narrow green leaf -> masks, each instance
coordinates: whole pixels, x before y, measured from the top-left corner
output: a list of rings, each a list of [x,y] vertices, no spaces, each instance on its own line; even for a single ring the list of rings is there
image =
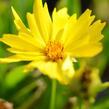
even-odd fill
[[[80,0],[67,0],[68,12],[71,16],[73,13],[77,13],[78,17],[80,15],[81,11],[81,5]]]
[[[11,72],[7,73],[7,75],[5,79],[5,83],[6,87],[10,88],[15,87],[20,81],[21,83],[21,79],[22,81],[27,75],[27,74],[23,72],[23,66],[19,66],[21,67],[18,67],[12,70]]]

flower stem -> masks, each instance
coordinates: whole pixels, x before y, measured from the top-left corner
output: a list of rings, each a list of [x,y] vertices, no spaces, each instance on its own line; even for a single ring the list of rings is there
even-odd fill
[[[82,109],[82,101],[81,97],[78,97],[78,103],[79,109]]]
[[[51,95],[50,108],[51,109],[55,109],[55,104],[56,92],[56,80],[52,80],[52,84]]]

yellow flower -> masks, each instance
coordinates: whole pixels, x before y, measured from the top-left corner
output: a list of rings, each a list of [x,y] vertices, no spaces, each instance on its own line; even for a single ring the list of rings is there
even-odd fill
[[[0,39],[0,41],[1,41],[9,46],[8,51],[9,51],[15,55],[5,58],[0,58],[0,63],[6,63],[22,61],[27,61],[31,62],[25,67],[28,69],[34,68],[38,68],[42,73],[49,76],[50,78],[59,80],[62,83],[68,83],[69,80],[73,77],[74,73],[73,63],[71,62],[75,61],[75,58],[82,57],[91,57],[97,55],[102,49],[102,45],[99,41],[104,37],[101,33],[101,32],[105,24],[106,23],[101,23],[100,19],[92,24],[93,21],[95,17],[91,15],[91,10],[87,9],[77,20],[76,14],[75,14],[70,17],[67,12],[66,8],[61,9],[58,11],[54,10],[51,18],[49,14],[47,4],[42,5],[42,0],[35,0],[34,6],[33,9],[33,13],[27,13],[28,28],[24,25],[22,21],[14,9],[12,7],[12,11],[15,18],[14,22],[18,30],[18,35],[10,34],[4,34],[3,38]]]
[[[70,82],[70,86],[72,90],[72,93],[76,93],[74,94],[82,97],[80,98],[83,98],[85,100],[91,102],[89,103],[94,103],[95,101],[95,97],[96,99],[97,94],[108,88],[109,88],[109,82],[103,82],[101,81],[100,72],[98,68],[89,66],[89,64],[87,62],[83,61],[79,64],[81,65],[79,69],[77,70],[76,71],[72,80],[72,82]]]

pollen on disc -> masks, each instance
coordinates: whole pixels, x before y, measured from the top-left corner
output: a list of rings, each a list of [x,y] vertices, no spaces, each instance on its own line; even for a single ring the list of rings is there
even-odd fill
[[[60,42],[54,41],[49,41],[46,45],[45,50],[44,50],[46,55],[50,60],[55,61],[59,60],[63,58],[63,51],[64,47],[63,46]]]

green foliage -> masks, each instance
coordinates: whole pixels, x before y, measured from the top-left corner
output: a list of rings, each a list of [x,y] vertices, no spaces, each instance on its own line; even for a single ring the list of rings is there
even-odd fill
[[[73,13],[77,13],[78,17],[80,15],[81,11],[81,5],[80,0],[67,0],[68,11],[71,16]]]
[[[23,70],[24,69],[23,66],[22,67],[18,67],[14,69],[13,69],[9,72],[8,72],[4,81],[5,81],[4,84],[5,84],[7,88],[11,88],[14,87],[22,80],[28,75],[24,73]]]

